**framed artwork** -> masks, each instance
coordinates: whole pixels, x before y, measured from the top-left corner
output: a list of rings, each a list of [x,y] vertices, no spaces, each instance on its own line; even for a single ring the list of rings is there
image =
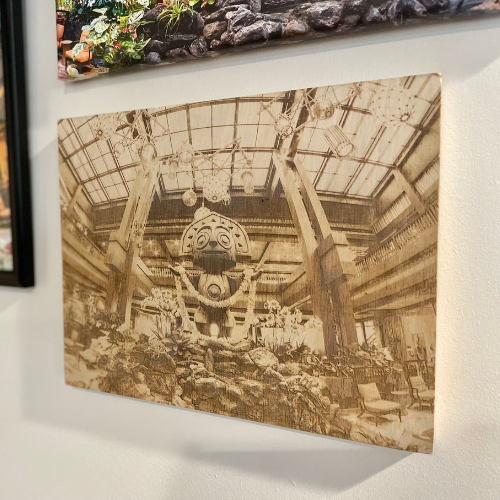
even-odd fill
[[[73,386],[415,452],[430,453],[433,446],[435,357],[408,357],[407,350],[417,332],[428,346],[435,344],[441,76],[430,74],[391,79],[285,91],[275,93],[64,119],[59,122],[60,192],[64,289],[65,382]]]
[[[27,130],[23,46],[22,13],[22,4],[14,0],[8,0],[1,3],[0,10],[1,49],[0,70],[0,285],[17,286],[32,286],[34,282],[29,169],[29,161],[27,147]]]
[[[383,29],[411,29],[415,26],[469,18],[484,18],[498,15],[500,11],[498,0],[330,0],[315,2],[302,0],[54,0],[56,5],[58,71],[60,79],[83,80],[114,72],[137,70],[153,66],[167,66],[178,62],[207,58],[262,47],[323,39],[329,37],[368,32]]]

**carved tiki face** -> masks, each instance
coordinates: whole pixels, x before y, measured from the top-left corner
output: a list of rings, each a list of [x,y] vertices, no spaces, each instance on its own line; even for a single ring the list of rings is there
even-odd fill
[[[196,221],[186,228],[182,240],[182,249],[184,254],[193,253],[193,265],[202,269],[209,274],[219,274],[225,271],[232,269],[236,266],[237,256],[249,256],[249,243],[247,234],[241,226],[231,219],[212,212],[211,214],[200,220]]]
[[[216,274],[236,267],[236,251],[234,239],[229,229],[225,227],[218,221],[211,222],[210,217],[196,233],[193,244],[193,264],[211,274]]]

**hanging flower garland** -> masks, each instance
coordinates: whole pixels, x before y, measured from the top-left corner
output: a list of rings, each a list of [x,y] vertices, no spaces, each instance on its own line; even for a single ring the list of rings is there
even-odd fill
[[[243,272],[243,280],[238,290],[229,298],[219,302],[211,300],[201,295],[194,287],[190,281],[185,270],[182,266],[176,266],[174,269],[176,275],[178,275],[186,287],[190,296],[196,298],[199,302],[208,307],[219,309],[226,309],[234,306],[243,296],[248,289],[254,275],[253,271],[249,269],[245,269]]]
[[[190,331],[194,334],[197,333],[199,334],[195,324],[190,320],[188,311],[187,311],[184,300],[182,296],[182,285],[180,276],[175,275],[175,282],[177,298],[180,313],[183,320],[184,324],[188,326]]]
[[[248,334],[249,331],[254,321],[254,311],[256,300],[256,294],[257,280],[252,280],[250,284],[249,294],[248,299],[247,309],[243,326],[243,330],[244,334]]]

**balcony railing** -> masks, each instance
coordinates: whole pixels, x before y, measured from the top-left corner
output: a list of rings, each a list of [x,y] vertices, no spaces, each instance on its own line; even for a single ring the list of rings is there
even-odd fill
[[[438,221],[438,206],[436,202],[417,218],[404,227],[374,251],[370,253],[356,264],[357,271],[357,275],[359,275],[389,258],[396,252],[401,249],[420,236],[424,232],[432,227],[437,225]]]

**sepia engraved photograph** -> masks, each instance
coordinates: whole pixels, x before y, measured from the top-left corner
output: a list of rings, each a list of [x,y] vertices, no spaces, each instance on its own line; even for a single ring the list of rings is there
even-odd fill
[[[60,120],[58,127],[63,272],[65,376],[71,386],[181,407],[164,411],[200,411],[412,452],[432,453],[434,438],[436,343],[436,301],[441,75],[432,74],[344,84]]]

